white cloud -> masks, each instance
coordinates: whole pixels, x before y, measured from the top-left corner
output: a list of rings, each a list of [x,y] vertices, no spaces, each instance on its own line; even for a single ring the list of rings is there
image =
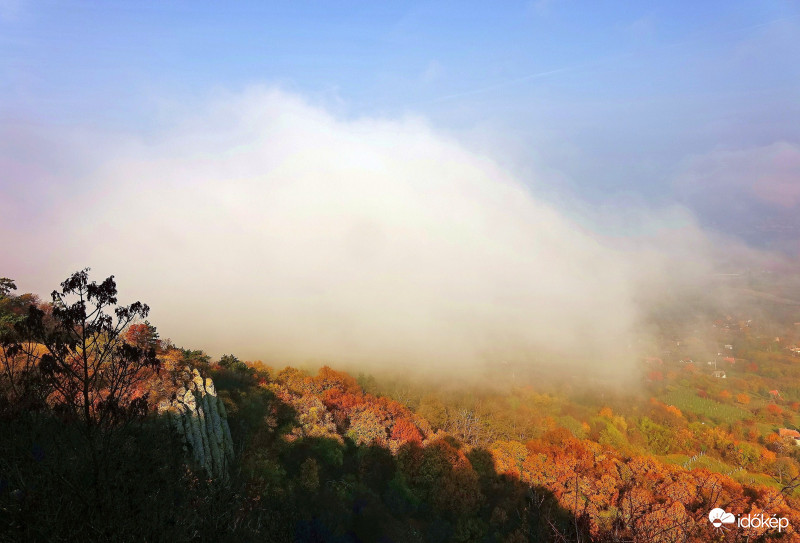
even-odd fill
[[[17,260],[6,273],[46,293],[73,270],[91,265],[97,278],[114,273],[124,295],[151,303],[155,325],[182,345],[282,363],[317,361],[393,367],[417,367],[461,372],[508,360],[529,363],[556,356],[565,367],[593,367],[629,376],[635,355],[627,346],[643,312],[641,294],[661,281],[675,281],[663,252],[637,244],[614,247],[538,200],[492,161],[469,152],[418,118],[340,120],[292,95],[275,90],[254,89],[240,96],[228,96],[149,139],[94,137],[75,147],[75,167],[57,164],[56,181],[32,185],[40,195],[59,185],[71,188],[57,203],[42,199],[48,221],[34,231],[5,238],[0,249]],[[655,238],[694,255],[696,273],[706,270],[695,253],[705,243],[688,220],[677,228],[663,227]],[[15,160],[34,161],[35,152]],[[0,216],[4,232],[13,226]]]

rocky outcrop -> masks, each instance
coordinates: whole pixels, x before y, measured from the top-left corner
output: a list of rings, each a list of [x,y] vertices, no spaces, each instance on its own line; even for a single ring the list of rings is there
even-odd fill
[[[158,407],[159,413],[169,415],[172,424],[185,443],[184,448],[197,466],[205,470],[210,477],[223,479],[227,477],[229,467],[233,459],[233,447],[225,408],[222,400],[218,397],[212,380],[201,376],[197,369],[187,370],[182,377],[183,385],[178,388],[171,400],[162,401]]]

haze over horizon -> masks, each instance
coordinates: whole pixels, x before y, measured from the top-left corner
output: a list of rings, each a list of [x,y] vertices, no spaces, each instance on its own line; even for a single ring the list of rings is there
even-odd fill
[[[542,0],[498,8],[438,2],[387,7],[355,2],[339,6],[238,4],[223,10],[204,3],[91,4],[0,2],[0,249],[15,259],[3,263],[0,275],[17,278],[21,289],[46,294],[71,271],[91,265],[95,279],[115,273],[123,295],[149,302],[159,329],[188,346],[297,360],[328,357],[358,361],[438,360],[447,367],[460,361],[508,358],[547,348],[556,356],[590,348],[600,359],[621,360],[625,340],[644,316],[643,294],[667,286],[701,290],[723,246],[746,260],[755,248],[797,257],[800,248],[800,119],[800,9],[791,2],[646,3],[637,8]],[[692,264],[676,271],[670,264],[680,260]],[[630,361],[615,363],[624,374]]]

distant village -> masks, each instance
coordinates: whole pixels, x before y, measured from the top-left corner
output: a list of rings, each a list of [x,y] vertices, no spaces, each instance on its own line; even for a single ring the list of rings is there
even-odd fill
[[[794,322],[791,328],[784,331],[784,335],[766,335],[766,330],[755,330],[754,319],[738,320],[731,316],[727,316],[710,324],[711,330],[693,330],[693,334],[683,338],[674,336],[669,340],[662,340],[661,350],[658,356],[648,356],[643,359],[644,366],[648,371],[646,380],[651,383],[660,379],[663,373],[670,368],[685,368],[690,365],[697,371],[721,380],[727,379],[732,371],[739,368],[743,371],[757,371],[757,365],[744,356],[748,349],[739,347],[739,343],[756,342],[762,345],[766,344],[768,352],[783,352],[799,359],[800,365],[800,322]],[[800,447],[800,433],[797,429],[781,427],[774,429],[779,438]],[[772,404],[784,400],[779,389],[775,388],[764,394],[764,399]]]

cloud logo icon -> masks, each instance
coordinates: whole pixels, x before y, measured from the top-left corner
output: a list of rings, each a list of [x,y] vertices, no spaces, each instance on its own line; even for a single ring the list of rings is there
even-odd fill
[[[719,508],[712,509],[709,514],[709,520],[716,528],[720,528],[724,524],[730,524],[735,522],[735,516],[731,513],[726,513],[723,509]]]

